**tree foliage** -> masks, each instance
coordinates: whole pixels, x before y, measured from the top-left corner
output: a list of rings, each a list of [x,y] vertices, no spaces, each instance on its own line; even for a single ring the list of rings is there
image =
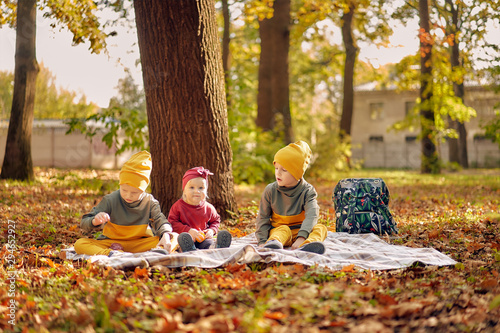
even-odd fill
[[[104,134],[102,140],[109,148],[116,147],[116,155],[120,154],[127,150],[149,150],[149,136],[144,91],[134,82],[133,78],[128,71],[126,77],[119,80],[116,88],[118,94],[110,99],[109,107],[93,113],[85,117],[73,117],[66,122],[69,126],[67,134],[77,131],[83,133],[87,137],[92,139],[95,135],[100,133]]]
[[[98,4],[91,0],[62,2],[53,0],[46,0],[39,3],[35,0],[16,2],[9,0],[1,0],[0,5],[0,27],[6,24],[16,28],[16,48],[13,97],[5,154],[2,167],[1,178],[9,178],[23,180],[30,180],[34,177],[31,153],[31,142],[32,126],[34,115],[34,102],[36,94],[36,79],[39,69],[36,57],[36,20],[38,7],[44,11],[44,16],[56,19],[58,23],[73,33],[73,43],[78,44],[89,41],[91,51],[97,53],[106,48],[105,39],[107,35],[104,32],[106,25],[101,25],[96,15]],[[104,0],[103,7],[110,5],[113,7],[121,2],[109,3]],[[115,9],[122,9],[118,4]]]
[[[55,75],[42,63],[39,65],[40,70],[36,80],[36,91],[34,111],[34,119],[61,119],[81,117],[86,117],[97,111],[97,107],[94,103],[87,103],[85,94],[79,94],[76,92],[56,86],[57,79]],[[7,71],[0,71],[0,106],[2,118],[4,119],[9,117],[12,103],[13,83],[14,77],[12,73]]]

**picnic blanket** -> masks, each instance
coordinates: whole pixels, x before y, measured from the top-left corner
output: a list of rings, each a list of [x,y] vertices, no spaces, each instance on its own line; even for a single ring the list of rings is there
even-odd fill
[[[88,259],[99,264],[119,269],[159,265],[172,268],[188,266],[207,268],[223,267],[229,264],[245,264],[257,262],[271,263],[269,262],[296,263],[311,266],[315,265],[329,268],[335,270],[340,270],[344,267],[352,264],[363,269],[380,270],[400,269],[417,263],[440,266],[453,265],[458,263],[446,255],[432,248],[413,248],[389,244],[374,234],[350,234],[342,232],[329,232],[325,241],[326,252],[322,255],[298,250],[257,248],[255,233],[239,238],[234,238],[230,247],[226,248],[207,250],[201,250],[184,253],[176,253],[167,255],[151,251],[139,253],[124,253],[123,255],[110,257],[102,255],[89,256],[76,254],[73,248],[66,249],[66,259]]]

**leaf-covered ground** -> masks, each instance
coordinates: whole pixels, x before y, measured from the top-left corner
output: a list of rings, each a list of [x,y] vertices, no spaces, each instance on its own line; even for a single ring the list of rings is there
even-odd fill
[[[453,267],[417,266],[405,269],[388,271],[365,271],[349,265],[338,271],[289,264],[264,264],[238,265],[208,270],[196,268],[170,269],[163,267],[140,268],[124,271],[101,267],[84,262],[70,262],[60,258],[59,251],[85,235],[79,229],[79,220],[101,197],[117,188],[117,171],[75,170],[36,169],[37,181],[32,184],[0,181],[0,231],[2,235],[0,278],[0,330],[9,332],[341,332],[500,332],[500,214],[500,170],[478,170],[437,176],[423,175],[413,172],[372,170],[338,175],[333,181],[309,180],[318,190],[321,209],[320,221],[334,231],[334,212],[331,200],[332,190],[338,180],[347,177],[383,177],[392,193],[390,206],[400,230],[398,237],[384,238],[389,243],[414,247],[432,247],[450,256],[460,263]],[[233,220],[226,222],[222,227],[237,237],[253,232],[257,205],[263,186],[236,186],[236,194],[240,210]]]

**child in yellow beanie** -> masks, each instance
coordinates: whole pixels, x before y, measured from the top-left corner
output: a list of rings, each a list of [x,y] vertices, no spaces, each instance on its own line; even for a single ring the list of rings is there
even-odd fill
[[[175,233],[172,233],[172,228],[165,216],[161,211],[159,202],[150,194],[145,192],[149,184],[152,165],[151,154],[145,150],[133,155],[123,166],[119,175],[119,190],[105,196],[98,205],[94,207],[90,213],[83,215],[81,222],[81,228],[86,231],[93,231],[102,230],[102,234],[97,239],[81,238],[74,245],[75,251],[79,254],[96,255],[106,255],[111,256],[119,254],[123,251],[135,253],[148,251],[158,247],[163,247],[162,253],[167,254],[174,250],[173,245],[176,241]],[[154,235],[147,232],[149,225]]]
[[[310,184],[306,182],[303,176],[310,161],[312,152],[308,144],[303,141],[297,141],[281,149],[275,154],[274,161],[276,182],[267,185],[261,198],[258,217],[257,216],[256,236],[258,240],[259,247],[278,249],[285,247],[321,254],[325,253],[324,241],[327,235],[327,227],[318,223],[319,207],[317,200],[317,194],[315,188]]]

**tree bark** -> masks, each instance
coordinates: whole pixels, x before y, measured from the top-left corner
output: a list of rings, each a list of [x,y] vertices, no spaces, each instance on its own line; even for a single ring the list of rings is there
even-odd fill
[[[340,123],[340,132],[341,138],[346,136],[350,138],[352,123],[354,100],[354,69],[359,49],[356,45],[352,32],[354,15],[356,8],[354,3],[350,3],[348,12],[344,13],[342,17],[342,36],[346,54],[344,69],[343,92],[343,98],[342,113]]]
[[[31,142],[34,112],[34,108],[36,84],[36,79],[39,69],[36,58],[36,0],[25,0],[18,1],[17,9],[16,48],[13,99],[4,158],[0,178],[5,179],[27,180],[29,181],[34,179],[33,165],[31,151]]]
[[[222,0],[222,9],[224,25],[223,35],[222,42],[222,61],[224,73],[224,78],[226,89],[226,99],[228,107],[231,99],[229,94],[230,92],[229,86],[230,86],[229,74],[230,64],[230,24],[231,26],[230,17],[230,13],[228,4],[228,0]]]
[[[261,48],[258,79],[258,94],[257,98],[258,112],[256,120],[256,125],[266,131],[283,131],[283,137],[284,145],[294,141],[294,137],[291,116],[289,98],[289,64],[288,62],[289,50],[290,26],[291,16],[290,16],[291,4],[290,0],[275,0],[273,4],[274,8],[273,17],[269,19],[265,19],[259,22],[259,31],[261,43]],[[279,123],[275,118],[278,113],[282,116]]]
[[[261,47],[258,74],[257,112],[256,125],[264,131],[273,131],[275,124],[275,117],[272,103],[273,99],[272,84],[272,71],[274,51],[273,32],[273,20],[266,18],[259,22],[260,49]]]
[[[450,139],[450,161],[459,163],[464,169],[469,167],[468,161],[467,144],[467,133],[464,123],[456,120],[452,120],[452,127],[458,132],[458,139]],[[452,16],[451,29],[450,33],[454,34],[454,42],[451,48],[451,65],[452,73],[454,73],[462,67],[460,55],[459,39],[460,33],[459,10],[453,1],[446,1],[450,5],[450,9]],[[463,75],[459,78],[453,80],[453,88],[455,96],[459,98],[463,104],[466,92],[465,91],[463,81]]]
[[[422,141],[421,142],[422,154],[421,173],[440,173],[439,161],[436,147],[433,129],[435,119],[432,104],[432,50],[432,42],[430,32],[429,6],[427,0],[419,0],[420,30],[420,48],[421,82],[420,93],[421,105],[420,105]]]
[[[229,142],[226,103],[224,89],[224,81],[214,2],[213,0],[135,0],[134,3],[146,99],[150,139],[150,146],[153,162],[151,181],[152,194],[160,201],[163,212],[167,214],[172,204],[182,196],[182,177],[186,170],[198,166],[204,166],[215,174],[209,178],[208,199],[216,208],[223,219],[237,210],[234,194],[232,170],[232,152]]]
[[[274,0],[274,15],[272,19],[274,22],[273,33],[273,37],[274,52],[272,70],[272,106],[274,113],[282,114],[284,138],[284,144],[286,145],[294,141],[294,137],[291,116],[289,97],[289,62],[288,62],[290,38],[290,27],[291,15],[290,17],[291,4],[290,0]]]

